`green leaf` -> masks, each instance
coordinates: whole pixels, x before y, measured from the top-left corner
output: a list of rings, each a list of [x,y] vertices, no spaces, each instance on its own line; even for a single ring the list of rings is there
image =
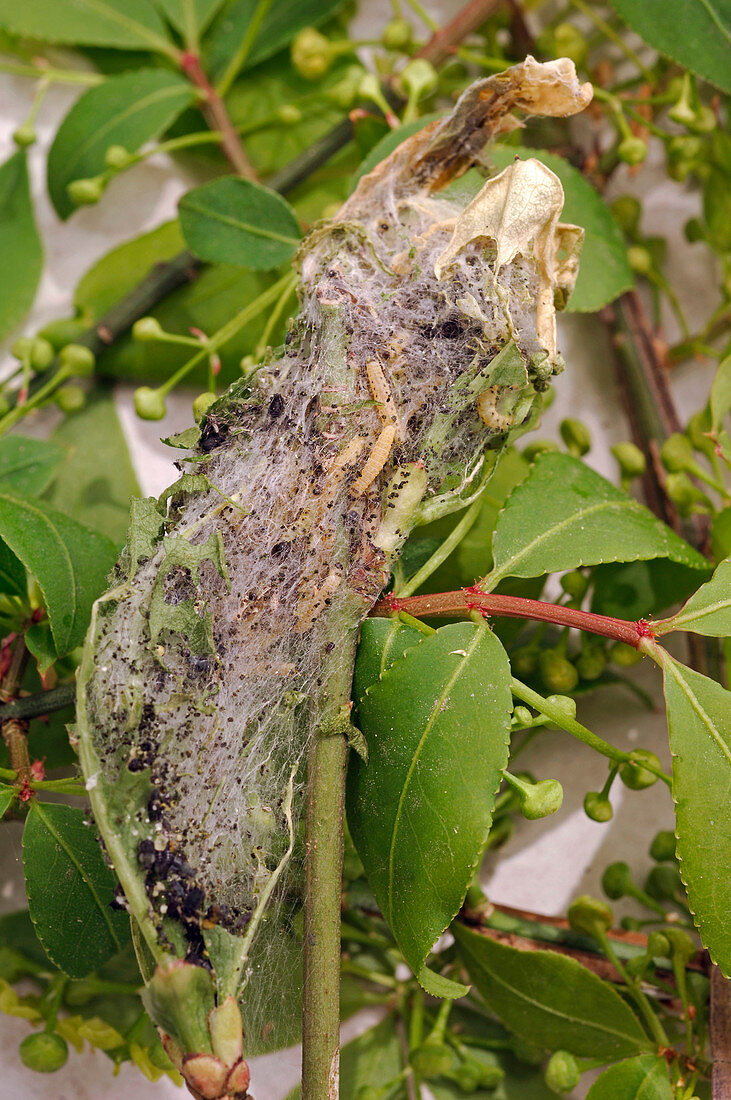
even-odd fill
[[[673,755],[673,796],[676,811],[677,847],[681,876],[687,888],[689,904],[706,948],[727,977],[731,975],[731,927],[727,918],[731,908],[731,879],[728,870],[731,860],[731,818],[727,810],[731,802],[731,693],[715,682],[687,668],[661,651],[671,750]]]
[[[271,57],[289,44],[301,29],[311,26],[318,26],[330,18],[342,4],[344,0],[274,0],[269,5],[241,68],[246,70]],[[234,0],[216,21],[209,34],[204,55],[205,67],[217,79],[223,74],[244,39],[260,0]]]
[[[398,619],[368,618],[363,622],[356,657],[353,680],[352,696],[356,711],[365,696],[367,690],[379,681],[395,662],[404,656],[408,649],[424,640],[425,635],[418,630],[402,623]]]
[[[30,807],[23,834],[23,857],[30,914],[39,938],[52,961],[71,977],[80,978],[94,970],[122,948],[128,939],[129,919],[125,913],[113,911],[110,907],[114,895],[115,878],[105,863],[93,829],[84,824],[84,810],[60,804],[40,803],[34,799]]]
[[[133,49],[172,52],[172,46],[165,34],[164,25],[151,3],[146,0],[24,0],[23,4],[14,0],[0,0],[0,26],[15,34],[45,42],[55,42],[73,45],[104,46],[116,49]]]
[[[604,981],[570,957],[547,951],[521,951],[455,924],[453,930],[463,961],[470,976],[489,1007],[509,1028],[539,1046],[550,1050],[565,1049],[576,1055],[610,1061],[647,1049],[651,1045],[634,1013],[610,984]]]
[[[213,181],[189,192],[180,200],[179,209],[181,228],[188,247],[200,258],[209,262],[234,264],[257,270],[269,270],[291,259],[300,242],[301,236],[296,216],[286,200],[276,193],[250,181],[235,177],[229,177]]]
[[[82,642],[88,623],[93,602],[104,588],[106,575],[114,563],[116,551],[113,543],[104,536],[92,531],[40,501],[31,498],[21,499],[0,488],[0,535],[10,548],[37,579],[44,597],[58,654],[62,657]]]
[[[587,1095],[587,1100],[672,1100],[673,1094],[669,1079],[667,1061],[657,1056],[646,1053],[619,1063],[603,1072],[593,1084]]]
[[[148,232],[133,238],[107,252],[88,269],[77,284],[74,294],[74,305],[85,321],[91,324],[138,284],[141,277],[148,273],[156,263],[170,260],[185,247],[178,221],[167,222]]]
[[[697,589],[699,577],[697,570],[666,559],[661,558],[648,561],[610,563],[595,567],[591,610],[599,614],[631,620],[656,617],[666,609],[676,605],[685,599]]]
[[[660,635],[679,629],[714,637],[731,637],[731,558],[727,558],[718,565],[712,577],[691,597],[677,614],[653,627],[656,633]]]
[[[340,1097],[356,1100],[361,1089],[369,1086],[379,1090],[379,1100],[406,1100],[407,1095],[403,1079],[385,1088],[398,1077],[404,1067],[398,1031],[391,1016],[387,1017],[343,1046],[340,1053]],[[301,1088],[299,1084],[288,1096],[286,1100],[301,1100]]]
[[[507,656],[496,637],[484,627],[463,623],[444,627],[408,650],[361,697],[357,718],[370,748],[368,766],[352,754],[348,773],[347,808],[350,831],[377,900],[413,972],[418,975],[431,948],[459,909],[488,835],[495,796],[507,761],[511,702]]]
[[[12,330],[21,322],[33,303],[43,265],[43,249],[35,221],[29,185],[26,152],[18,149],[0,168],[0,253],[3,257],[3,276],[0,282],[0,339]]]
[[[429,969],[423,965],[417,975],[417,979],[424,990],[430,995],[437,998],[454,1000],[466,996],[470,989],[468,985],[455,981]]]
[[[0,592],[12,596],[23,598],[27,597],[27,578],[26,571],[22,563],[6,544],[0,540]]]
[[[594,312],[613,300],[634,285],[634,278],[627,256],[627,250],[623,235],[605,201],[580,172],[560,156],[542,151],[518,150],[514,147],[489,149],[489,159],[501,171],[514,161],[517,150],[524,157],[535,156],[558,176],[564,189],[565,201],[560,221],[579,225],[586,230],[577,280],[566,309],[572,312]]]
[[[573,456],[548,451],[537,458],[528,476],[512,493],[498,519],[493,544],[494,568],[487,582],[491,591],[504,576],[530,577],[608,562],[665,558],[696,569],[709,569],[708,561],[654,517],[649,510]]]
[[[214,17],[223,5],[226,0],[155,0],[156,6],[174,29],[180,33],[184,40],[194,42],[198,36],[204,32]]]
[[[14,493],[38,495],[44,491],[64,456],[63,450],[53,442],[14,435],[0,438],[0,481],[3,487]]]
[[[77,179],[94,177],[104,171],[106,150],[113,145],[121,145],[131,154],[168,127],[195,98],[195,91],[189,82],[177,74],[160,69],[140,69],[111,77],[104,83],[88,90],[76,101],[59,128],[48,155],[48,186],[50,197],[60,218],[67,219],[76,209],[67,192],[68,184]]]
[[[120,548],[125,540],[130,499],[139,495],[140,490],[116,410],[112,391],[101,388],[94,391],[81,411],[63,420],[52,436],[53,441],[65,449],[65,458],[51,492],[47,496],[51,504],[66,514],[82,517],[86,525],[110,538]]]
[[[610,0],[611,6],[651,47],[731,94],[731,70],[728,63],[731,40],[731,22],[728,4],[725,0]]]
[[[731,355],[725,358],[720,364],[714,379],[711,390],[710,403],[713,429],[717,431],[721,429],[724,419],[731,409]]]
[[[49,621],[44,621],[32,624],[25,633],[25,639],[28,650],[36,660],[38,671],[42,676],[54,664],[58,657]]]
[[[16,796],[16,790],[12,787],[8,786],[4,784],[0,784],[0,819],[2,818]]]

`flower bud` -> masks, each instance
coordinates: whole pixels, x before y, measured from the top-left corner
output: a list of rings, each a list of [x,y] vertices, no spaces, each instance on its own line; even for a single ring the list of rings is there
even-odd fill
[[[217,399],[217,394],[207,391],[200,394],[194,399],[192,408],[193,412],[193,416],[196,421],[201,420],[211,406]]]
[[[587,426],[580,420],[573,418],[566,418],[561,421],[560,428],[560,434],[567,448],[572,455],[580,457],[588,453],[591,447],[591,435]]]
[[[108,167],[119,171],[124,169],[134,163],[136,159],[135,155],[130,153],[123,145],[115,144],[108,147],[105,153],[105,163]]]
[[[409,21],[403,18],[394,18],[385,26],[382,36],[382,42],[385,48],[396,51],[407,51],[411,45],[413,38],[413,29]]]
[[[87,347],[81,344],[71,343],[62,348],[59,353],[59,363],[61,368],[66,373],[81,377],[87,377],[93,373],[96,361],[93,352]]]
[[[582,895],[570,905],[567,915],[570,926],[574,931],[586,934],[595,938],[600,938],[612,924],[613,916],[611,908],[605,903],[588,895]]]
[[[41,336],[37,336],[31,341],[30,356],[30,363],[34,370],[41,372],[46,371],[53,361],[55,354],[53,346],[48,340]]]
[[[553,30],[553,57],[568,57],[574,62],[575,66],[579,67],[585,64],[588,52],[588,47],[586,37],[574,24],[567,22],[561,22]]]
[[[426,1078],[441,1076],[452,1068],[454,1061],[454,1054],[451,1048],[439,1040],[428,1039],[410,1053],[410,1061],[413,1068],[419,1075]]]
[[[528,678],[535,672],[538,666],[538,650],[534,647],[527,645],[515,649],[511,654],[510,658],[512,669],[518,678]]]
[[[647,155],[647,145],[645,141],[634,135],[627,135],[620,143],[617,149],[619,159],[631,166],[637,165],[644,161]]]
[[[514,709],[513,716],[517,725],[522,728],[527,728],[531,726],[533,722],[533,716],[531,711],[525,706],[518,705]]]
[[[301,109],[294,104],[289,103],[279,106],[275,112],[279,121],[287,125],[294,125],[302,121],[303,115]]]
[[[62,385],[57,389],[54,395],[54,401],[58,408],[66,414],[72,414],[79,411],[85,406],[87,395],[83,388],[74,384]]]
[[[708,500],[703,492],[695,486],[686,473],[680,472],[667,475],[665,482],[665,492],[667,496],[676,506],[681,515],[687,516],[696,510],[708,511]]]
[[[716,129],[717,125],[717,121],[715,113],[711,107],[707,105],[701,105],[696,113],[695,112],[691,121],[687,125],[688,129],[699,134],[704,134],[709,133]]]
[[[567,1051],[559,1050],[554,1052],[549,1060],[544,1073],[544,1079],[547,1087],[552,1091],[559,1094],[572,1091],[578,1084],[581,1076],[577,1062],[573,1055]]]
[[[632,442],[626,441],[617,444],[611,447],[611,451],[618,464],[621,475],[626,478],[634,478],[644,475],[646,468],[646,458],[641,449]]]
[[[609,865],[604,872],[601,879],[601,885],[605,894],[612,900],[618,900],[632,892],[633,884],[630,868],[627,863],[619,861]]]
[[[612,819],[613,815],[613,809],[611,803],[607,797],[598,792],[588,792],[584,799],[584,811],[589,818],[597,822],[604,823]]]
[[[675,863],[665,863],[655,865],[648,874],[645,883],[645,891],[653,898],[659,901],[676,899],[678,895],[683,896],[684,889],[678,868]]]
[[[697,412],[690,417],[686,426],[686,433],[694,449],[708,457],[715,455],[715,445],[708,435],[712,427],[709,407]]]
[[[634,647],[622,642],[616,642],[610,648],[608,652],[609,661],[621,668],[629,668],[639,663],[642,659],[642,653]]]
[[[580,600],[585,596],[589,586],[590,581],[588,577],[579,570],[574,570],[563,575],[560,580],[561,587],[565,593],[574,599]]]
[[[399,82],[406,92],[409,99],[418,100],[434,91],[438,83],[438,74],[431,63],[421,58],[416,58],[408,63],[399,75]]]
[[[449,1078],[455,1082],[464,1093],[473,1093],[482,1088],[492,1090],[496,1088],[504,1078],[504,1071],[498,1066],[485,1064],[472,1057],[466,1057],[455,1070],[449,1073]]]
[[[343,110],[349,110],[357,99],[361,82],[364,74],[364,69],[358,65],[350,65],[347,69],[343,78],[329,88],[323,90],[323,96],[328,100],[334,103]]]
[[[651,254],[645,246],[635,245],[628,248],[627,253],[628,261],[633,271],[641,275],[647,275],[651,273],[653,266]]]
[[[159,390],[144,386],[134,390],[134,404],[136,413],[141,419],[150,420],[162,420],[166,414],[166,406],[164,397]]]
[[[637,762],[625,762],[620,765],[619,776],[625,786],[632,790],[640,790],[651,786],[657,782],[658,776],[640,765],[645,761],[660,770],[661,763],[656,754],[649,750],[641,748],[633,751],[632,755]]]
[[[68,1056],[68,1048],[66,1043],[60,1035],[54,1033],[42,1032],[27,1036],[20,1044],[19,1051],[21,1060],[26,1067],[36,1072],[48,1073],[57,1071],[66,1063]]]
[[[676,928],[667,927],[663,929],[663,933],[670,945],[670,953],[672,958],[680,962],[684,967],[696,954],[697,949],[692,939],[684,930]]]
[[[671,949],[670,943],[667,937],[661,931],[651,931],[648,937],[647,946],[647,954],[654,959],[670,957]]]
[[[623,930],[628,931],[634,931],[638,932],[642,931],[643,924],[638,918],[630,916],[626,916],[621,919],[620,924]]]
[[[132,335],[134,340],[138,342],[149,342],[156,341],[165,337],[165,332],[157,319],[151,316],[146,316],[136,321],[132,327]]]
[[[647,955],[643,954],[627,959],[624,965],[627,971],[632,977],[642,978],[646,972],[650,964],[650,959]]]
[[[691,442],[685,434],[677,432],[669,436],[662,446],[660,452],[661,460],[666,470],[672,473],[686,471],[695,464],[695,458]]]
[[[582,680],[590,682],[599,678],[606,667],[607,659],[603,649],[598,646],[586,645],[575,662],[575,666]]]
[[[544,1058],[544,1052],[540,1047],[523,1037],[514,1034],[509,1037],[508,1044],[508,1048],[517,1060],[527,1065],[536,1066],[541,1064]]]
[[[661,830],[655,836],[652,841],[649,851],[651,858],[657,862],[665,862],[674,861],[676,857],[676,839],[674,833],[669,830]]]
[[[576,718],[576,702],[573,698],[563,695],[549,695],[546,700],[551,705],[552,709],[559,710],[561,718],[570,720]]]
[[[313,27],[307,27],[300,31],[293,40],[291,48],[291,60],[294,67],[301,76],[308,80],[316,80],[323,76],[330,68],[334,54],[329,40]]]
[[[29,123],[24,123],[13,132],[13,142],[20,148],[25,148],[33,145],[37,139],[37,133],[33,125]]]
[[[622,230],[629,235],[634,235],[638,231],[642,209],[639,200],[633,196],[625,195],[613,201],[610,206],[611,212]]]
[[[558,811],[563,801],[563,790],[560,783],[554,779],[546,779],[534,783],[525,780],[520,777],[504,773],[506,779],[518,793],[521,799],[521,813],[529,820],[536,820],[550,815]]]
[[[539,440],[530,441],[525,447],[522,452],[523,456],[528,462],[532,462],[541,454],[548,452],[554,452],[558,450],[558,445],[552,440]]]
[[[12,356],[20,361],[30,360],[31,351],[33,340],[29,337],[19,337],[10,345],[10,352]]]
[[[86,328],[84,322],[79,318],[64,318],[50,322],[39,332],[39,336],[49,341],[56,352],[65,346],[77,340],[82,335]]]
[[[539,666],[542,682],[549,691],[559,693],[563,695],[571,691],[577,686],[579,679],[578,672],[570,661],[565,657],[552,650],[542,650],[539,659]]]
[[[105,190],[106,182],[102,176],[91,178],[70,181],[66,188],[68,196],[74,205],[78,206],[85,205],[94,205],[100,200]]]

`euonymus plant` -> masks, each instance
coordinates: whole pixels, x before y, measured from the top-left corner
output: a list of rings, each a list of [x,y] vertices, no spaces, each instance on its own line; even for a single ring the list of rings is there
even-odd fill
[[[0,916],[0,1009],[30,1023],[18,1054],[29,1071],[54,1072],[87,1042],[155,1080],[166,1073],[200,1099],[245,1098],[258,1084],[251,1057],[303,1041],[301,1095],[310,1100],[414,1100],[423,1095],[537,1099],[561,1093],[617,1100],[728,1097],[731,948],[731,701],[725,685],[731,618],[729,267],[728,11],[722,3],[640,0],[543,4],[474,0],[443,27],[412,0],[366,43],[349,37],[353,7],[333,0],[0,0],[1,71],[29,78],[29,113],[0,172],[1,326],[13,356],[0,397],[0,659],[3,821],[22,822],[27,909]],[[660,782],[674,805],[676,829],[642,837],[655,866],[639,884],[620,850],[601,878],[607,899],[632,898],[638,914],[616,923],[606,899],[579,896],[562,922],[493,905],[480,886],[481,858],[509,838],[517,814],[533,821],[561,811],[561,778],[531,773],[529,743],[548,729],[563,731],[607,759],[606,783],[583,800],[592,821],[609,822],[613,783],[638,792]],[[74,315],[12,340],[34,298],[43,265],[25,161],[48,88],[57,81],[81,86],[47,153],[47,192],[62,221],[84,204],[113,204],[116,176],[165,153],[201,179],[180,201],[177,218],[110,251],[77,284]],[[554,316],[561,309],[591,314],[611,332],[633,440],[615,445],[615,483],[585,462],[592,440],[584,423],[566,415],[558,443],[532,437],[566,370]],[[664,269],[665,240],[644,235],[641,204],[628,192],[607,205],[601,193],[642,172],[649,145],[673,181],[703,196],[685,231],[719,273],[716,304],[697,332]],[[162,421],[173,388],[193,386],[192,426],[162,442],[177,450],[178,479],[157,499],[140,495],[113,403],[112,380],[134,380],[137,415]],[[644,657],[658,666],[667,705],[672,775],[647,747],[623,752],[576,717],[583,695],[623,689],[628,723],[649,703],[629,668]],[[667,367],[694,359],[719,361],[712,389],[679,415],[666,382]],[[339,1050],[339,1022],[370,1005],[381,1021]],[[660,309],[670,309],[681,337],[671,346],[659,336]],[[53,430],[23,435],[25,418]]]

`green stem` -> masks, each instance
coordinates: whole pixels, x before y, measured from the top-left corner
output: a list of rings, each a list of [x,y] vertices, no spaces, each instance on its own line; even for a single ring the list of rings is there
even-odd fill
[[[56,83],[65,83],[95,86],[105,82],[106,77],[99,73],[60,69],[38,65],[26,64],[4,61],[0,61],[0,72],[12,75],[30,77],[36,79],[43,79]]]
[[[69,370],[62,367],[44,384],[39,387],[23,404],[18,404],[0,419],[0,434],[3,434],[34,409],[44,402],[71,374]]]
[[[76,684],[66,684],[54,689],[18,699],[0,706],[0,721],[12,718],[33,718],[52,713],[65,708],[74,702],[76,695]]]
[[[617,954],[610,940],[605,931],[597,930],[596,935],[608,959],[619,973],[625,982],[628,992],[641,1012],[650,1033],[659,1046],[667,1048],[671,1045],[663,1027],[649,1000],[641,988],[637,979],[629,973],[624,964]]]

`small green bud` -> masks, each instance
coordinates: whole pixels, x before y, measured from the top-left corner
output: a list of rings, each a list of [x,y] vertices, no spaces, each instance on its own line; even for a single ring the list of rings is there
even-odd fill
[[[632,167],[643,162],[647,155],[647,145],[645,141],[634,135],[627,135],[620,143],[617,149],[618,158]]]
[[[48,324],[39,332],[39,336],[49,341],[56,352],[63,347],[70,343],[74,342],[85,332],[86,326],[80,318],[66,318],[53,321]]]
[[[563,799],[563,790],[561,785],[556,779],[545,779],[532,784],[521,782],[521,811],[524,817],[530,820],[537,820],[555,813],[560,809]]]
[[[105,153],[105,163],[108,167],[119,171],[126,168],[135,162],[136,158],[133,153],[132,155],[123,145],[115,144],[108,147]]]
[[[717,128],[717,121],[715,113],[711,107],[707,105],[701,105],[699,109],[694,115],[692,121],[687,124],[688,129],[699,134],[706,134],[711,132]]]
[[[551,704],[552,709],[558,710],[562,719],[574,719],[576,716],[576,701],[569,696],[554,694],[547,697],[546,701]]]
[[[633,751],[633,757],[640,763],[625,762],[620,765],[619,776],[625,786],[632,790],[639,790],[647,788],[657,782],[658,776],[640,765],[645,762],[659,769],[661,768],[661,763],[656,754],[649,750],[641,748]]]
[[[630,868],[627,863],[619,861],[609,865],[605,870],[602,876],[601,883],[604,892],[611,900],[617,900],[632,892],[633,884]]]
[[[626,916],[621,919],[620,924],[623,930],[628,931],[634,931],[638,932],[642,930],[643,924],[638,918],[630,916]]]
[[[457,1068],[449,1073],[449,1078],[455,1082],[464,1093],[473,1093],[482,1088],[491,1090],[496,1088],[504,1078],[504,1072],[499,1066],[487,1065],[474,1058],[468,1057]]]
[[[542,650],[539,659],[539,666],[542,682],[549,691],[559,693],[563,695],[573,690],[579,682],[579,675],[576,669],[568,659],[552,650]]]
[[[668,117],[673,121],[688,128],[692,127],[696,117],[696,113],[689,102],[685,95],[682,95],[678,102],[673,105],[668,112]]]
[[[34,370],[41,372],[46,371],[53,361],[55,354],[53,346],[48,340],[41,336],[37,336],[32,340],[30,350],[30,363]]]
[[[634,245],[627,249],[627,259],[632,269],[640,275],[647,275],[651,273],[653,268],[652,256],[646,247],[638,245]]]
[[[655,865],[648,874],[645,884],[645,890],[653,898],[659,901],[666,900],[674,900],[679,894],[682,896],[684,889],[678,868],[675,863],[664,863]]]
[[[328,39],[313,27],[307,27],[300,31],[294,38],[291,48],[291,60],[294,67],[301,76],[308,80],[316,80],[323,76],[330,68],[334,55],[331,44]]]
[[[565,593],[574,599],[580,600],[585,596],[591,580],[579,570],[574,570],[561,576],[560,584]]]
[[[686,471],[694,465],[695,459],[692,444],[685,434],[677,432],[670,435],[661,447],[660,456],[665,469],[672,473]]]
[[[627,960],[624,965],[630,975],[640,978],[643,977],[650,964],[650,960],[647,955],[643,955],[635,956]]]
[[[566,418],[561,421],[560,428],[561,437],[570,453],[578,457],[585,455],[591,448],[592,443],[590,431],[582,421],[574,418]]]
[[[708,502],[703,492],[696,487],[685,472],[670,473],[665,480],[665,492],[669,499],[673,501],[682,515],[688,515],[699,507],[706,512]]]
[[[434,91],[438,83],[438,75],[433,65],[424,59],[416,58],[408,63],[399,75],[399,81],[410,99],[418,100]]]
[[[514,709],[513,716],[517,725],[523,728],[527,728],[531,726],[533,722],[533,716],[531,711],[525,706],[518,705]]]
[[[74,384],[60,386],[54,395],[54,400],[59,409],[66,414],[72,414],[81,410],[86,405],[86,393],[82,387]]]
[[[556,1093],[564,1093],[572,1091],[578,1084],[581,1076],[577,1062],[573,1055],[566,1051],[558,1050],[551,1056],[545,1069],[544,1078],[547,1088]]]
[[[569,907],[567,915],[570,926],[574,931],[583,933],[599,939],[603,933],[612,926],[613,914],[611,908],[605,903],[588,895],[582,895],[573,902]]]
[[[544,1051],[535,1044],[521,1036],[516,1035],[512,1035],[508,1042],[508,1048],[517,1060],[527,1065],[536,1066],[541,1064],[544,1058]]]
[[[193,412],[193,416],[196,421],[201,420],[208,410],[217,399],[217,394],[210,391],[207,391],[200,394],[194,399],[192,408]]]
[[[625,441],[611,447],[611,451],[618,464],[621,475],[626,478],[632,478],[642,476],[646,469],[646,459],[644,453],[633,442]]]
[[[16,145],[21,148],[25,148],[33,145],[37,139],[37,134],[33,125],[26,123],[16,129],[13,134],[13,140]]]
[[[529,678],[536,670],[538,666],[538,660],[539,654],[537,649],[529,645],[515,648],[510,657],[512,669],[518,678]]]
[[[382,36],[382,42],[385,48],[396,51],[407,51],[413,40],[413,29],[409,21],[403,18],[394,18],[385,26]]]
[[[671,957],[677,960],[684,966],[696,955],[697,949],[691,937],[684,930],[676,928],[666,927],[662,932],[669,942]]]
[[[276,115],[279,121],[287,125],[294,125],[302,121],[303,115],[301,109],[294,104],[284,104],[276,109]]]
[[[580,677],[584,681],[593,681],[599,678],[606,667],[607,659],[603,649],[598,646],[586,645],[576,660],[575,665]]]
[[[586,814],[591,820],[602,823],[606,822],[612,819],[613,815],[613,809],[610,801],[599,792],[588,792],[584,799],[583,807]]]
[[[569,57],[577,67],[584,65],[588,52],[588,47],[586,37],[574,24],[567,22],[561,22],[553,29],[554,57]]]
[[[710,457],[715,453],[715,445],[708,435],[712,428],[710,410],[707,405],[706,408],[695,413],[689,418],[686,428],[686,433],[693,447],[697,451]]]
[[[418,1047],[413,1050],[410,1055],[410,1061],[413,1068],[419,1075],[427,1078],[441,1076],[452,1068],[454,1061],[454,1054],[451,1048],[441,1041],[428,1039]]]
[[[551,440],[539,440],[530,441],[524,448],[522,453],[524,458],[529,462],[533,461],[541,454],[548,452],[554,452],[559,449],[557,444]]]
[[[162,420],[166,414],[166,406],[164,397],[158,390],[144,386],[134,390],[134,404],[136,413],[141,419],[150,420]]]
[[[96,361],[93,352],[82,344],[71,343],[62,348],[59,354],[60,367],[67,373],[80,377],[87,377],[93,373]]]
[[[356,65],[351,65],[347,69],[343,78],[331,87],[323,90],[324,97],[334,103],[343,110],[347,110],[351,108],[357,99],[361,82],[364,74],[363,67]]]
[[[609,661],[621,668],[629,668],[639,663],[642,659],[642,653],[634,647],[622,642],[616,642],[610,648],[608,652]]]
[[[651,931],[648,937],[647,946],[647,954],[654,959],[663,958],[669,958],[671,951],[670,943],[667,937],[661,931]]]
[[[31,337],[19,337],[10,345],[10,352],[12,356],[22,362],[26,361],[30,362],[30,358],[33,341]]]
[[[106,182],[103,177],[91,178],[74,180],[67,185],[67,194],[74,205],[79,206],[97,204],[104,193]]]
[[[48,1073],[57,1071],[66,1063],[68,1056],[68,1046],[62,1037],[54,1033],[41,1032],[27,1036],[20,1044],[19,1051],[21,1060],[26,1067],[36,1072]]]
[[[676,857],[676,839],[674,833],[669,830],[661,830],[656,834],[651,843],[649,851],[651,858],[657,862],[665,862],[674,861]]]
[[[615,219],[624,232],[631,236],[637,233],[639,226],[642,209],[639,200],[629,195],[623,195],[612,202],[610,208]]]
[[[158,340],[165,337],[165,332],[157,319],[151,316],[146,316],[136,321],[132,327],[132,335],[134,340],[138,342],[150,342]]]

